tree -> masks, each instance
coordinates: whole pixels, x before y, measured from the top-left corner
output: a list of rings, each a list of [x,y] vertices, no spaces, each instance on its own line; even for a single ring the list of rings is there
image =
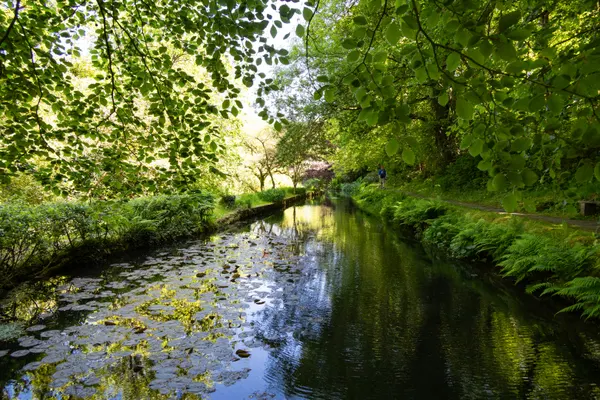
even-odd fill
[[[278,173],[278,165],[276,157],[275,140],[274,134],[271,129],[265,129],[255,137],[248,137],[244,144],[254,157],[248,167],[254,176],[258,179],[260,187],[260,191],[264,191],[265,182],[267,178],[270,178],[272,184],[272,188],[275,188],[274,174]]]
[[[158,178],[166,176],[176,188],[196,180],[198,165],[216,163],[220,149],[219,137],[222,133],[213,123],[215,117],[236,117],[242,105],[235,79],[249,87],[258,82],[258,94],[272,90],[263,73],[256,75],[259,63],[287,63],[286,52],[267,45],[263,36],[267,28],[273,36],[298,10],[271,0],[237,2],[228,0],[216,2],[200,1],[159,2],[102,0],[87,2],[60,0],[51,3],[19,0],[11,0],[0,5],[0,144],[0,171],[3,178],[8,178],[25,165],[36,163],[36,176],[48,186],[60,187],[61,181],[81,185],[89,181],[85,176],[120,175],[136,189],[155,184],[153,179],[137,179],[140,173],[151,172]],[[76,79],[79,61],[90,59],[94,75],[83,82]],[[205,72],[206,81],[181,66],[181,60],[193,63]],[[151,166],[158,160],[165,161],[158,166]]]
[[[544,179],[574,180],[580,185],[591,181],[595,174],[600,181],[598,153],[600,146],[600,34],[600,12],[595,1],[558,2],[535,1],[495,2],[482,1],[442,3],[422,0],[390,1],[372,0],[356,4],[336,1],[318,3],[303,27],[297,30],[304,41],[293,53],[292,66],[303,72],[295,74],[305,87],[315,87],[313,101],[322,104],[328,120],[338,120],[340,128],[336,142],[342,152],[349,141],[366,147],[365,135],[372,130],[386,139],[385,150],[390,159],[400,159],[410,166],[426,162],[438,169],[458,155],[465,152],[478,159],[478,168],[489,173],[488,189],[500,191],[511,189],[503,202],[508,209],[513,209],[522,189]]]
[[[295,122],[288,124],[284,132],[279,139],[277,146],[277,153],[276,155],[278,163],[281,167],[291,179],[295,194],[297,185],[301,180],[307,167],[309,161],[315,161],[322,160],[328,153],[331,149],[329,143],[324,137],[323,123],[314,122]]]

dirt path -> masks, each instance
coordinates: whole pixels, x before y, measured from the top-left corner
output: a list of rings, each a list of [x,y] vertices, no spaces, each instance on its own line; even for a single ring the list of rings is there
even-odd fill
[[[451,200],[444,200],[434,199],[417,193],[409,192],[402,192],[404,193],[413,197],[432,200],[436,200],[455,205],[468,208],[505,215],[507,214],[546,222],[556,224],[566,223],[571,226],[588,231],[595,231],[600,228],[600,224],[595,220],[585,220],[569,219],[565,218],[548,216],[544,215],[527,213],[508,213],[502,209],[473,203],[462,202]],[[398,190],[399,193],[403,191]]]

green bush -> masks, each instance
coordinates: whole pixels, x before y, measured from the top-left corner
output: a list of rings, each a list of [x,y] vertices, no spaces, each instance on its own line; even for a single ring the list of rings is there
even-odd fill
[[[0,286],[10,282],[13,278],[57,264],[76,252],[82,257],[86,251],[103,252],[115,246],[137,246],[151,244],[201,232],[208,226],[210,216],[214,207],[214,201],[211,196],[197,193],[180,195],[162,196],[135,199],[127,202],[69,203],[68,202],[50,203],[34,206],[22,203],[0,204]]]
[[[282,202],[286,195],[285,189],[281,189],[277,188],[275,189],[269,189],[258,193],[259,198],[264,201],[274,203]]]
[[[227,208],[231,209],[235,207],[236,203],[236,196],[234,195],[223,195],[220,200],[220,204],[221,204]]]
[[[445,204],[428,200],[412,199],[407,199],[397,203],[395,207],[393,221],[400,226],[407,226],[414,229],[418,232],[422,232],[430,223],[430,221],[444,215],[449,210]]]
[[[464,190],[466,189],[473,190],[486,188],[488,177],[487,173],[478,169],[477,165],[479,161],[477,157],[472,157],[469,155],[464,155],[458,157],[453,163],[444,168],[443,174],[437,177],[436,181],[444,191],[455,190]]]

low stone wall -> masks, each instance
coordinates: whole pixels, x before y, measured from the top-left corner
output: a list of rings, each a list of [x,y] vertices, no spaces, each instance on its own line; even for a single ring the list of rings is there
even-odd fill
[[[216,221],[217,229],[233,223],[257,217],[277,210],[281,210],[298,203],[306,200],[308,195],[304,194],[284,199],[282,202],[268,204],[250,208],[236,210],[236,211]]]

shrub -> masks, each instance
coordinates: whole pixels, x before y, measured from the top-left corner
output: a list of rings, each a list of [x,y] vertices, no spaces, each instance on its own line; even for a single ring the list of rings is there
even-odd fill
[[[235,203],[236,207],[243,208],[251,208],[254,204],[259,202],[259,198],[257,194],[253,193],[244,193],[246,194],[239,195]]]
[[[285,191],[286,190],[277,188],[278,189],[270,189],[260,192],[258,195],[261,200],[269,202],[274,203],[282,202],[286,195]]]
[[[192,193],[183,195],[161,196],[136,199],[126,202],[69,203],[65,202],[44,204],[39,206],[31,206],[19,202],[0,205],[0,271],[2,281],[6,283],[18,275],[23,276],[34,270],[57,264],[71,254],[78,251],[86,256],[96,252],[108,251],[113,245],[145,245],[200,232],[208,225],[214,202],[211,196],[198,193]]]
[[[323,190],[325,183],[322,179],[315,178],[311,178],[303,182],[304,188],[305,186],[306,191],[310,192],[314,192]]]
[[[402,226],[407,226],[415,229],[419,232],[421,232],[429,225],[430,221],[445,214],[448,210],[447,206],[441,203],[428,200],[414,199],[409,199],[397,203],[394,212],[394,222]]]
[[[220,204],[230,209],[235,207],[236,203],[236,196],[234,195],[223,195],[220,200]]]
[[[351,197],[357,193],[360,188],[362,181],[363,180],[359,179],[355,181],[350,183],[341,183],[340,186],[340,193],[344,196]]]
[[[436,182],[440,185],[441,189],[445,191],[461,189],[480,189],[485,188],[488,178],[487,173],[478,169],[477,167],[478,159],[469,155],[458,156],[455,162],[449,165],[444,169],[443,174],[436,179]]]

